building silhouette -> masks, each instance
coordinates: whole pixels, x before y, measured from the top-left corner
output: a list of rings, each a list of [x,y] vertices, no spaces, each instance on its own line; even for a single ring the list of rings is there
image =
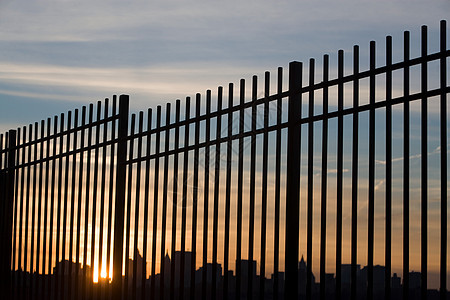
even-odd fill
[[[141,277],[146,275],[143,271],[144,270],[146,270],[147,263],[145,261],[145,266],[144,263],[143,258],[140,253],[141,252],[137,251],[135,256],[136,260],[136,276],[138,279],[143,278]],[[130,258],[129,257],[127,261],[128,267],[128,278],[133,278],[134,274],[134,260]],[[129,284],[131,284],[131,282],[129,279]],[[140,285],[140,281],[138,281],[139,283]],[[143,268],[144,265],[144,269]]]

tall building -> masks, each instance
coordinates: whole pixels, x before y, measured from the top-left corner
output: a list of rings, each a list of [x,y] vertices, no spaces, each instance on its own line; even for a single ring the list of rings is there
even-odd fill
[[[164,258],[164,282],[166,287],[170,287],[170,281],[172,269],[172,264],[175,263],[175,269],[174,280],[175,288],[180,288],[180,275],[181,265],[182,251],[176,251],[173,259],[172,260],[167,252]],[[183,279],[183,283],[184,287],[190,287],[191,275],[192,252],[188,251],[185,251],[184,256],[184,264]]]
[[[412,290],[420,289],[421,285],[421,274],[422,273],[413,271],[409,273],[409,288]]]
[[[58,262],[57,262],[54,268],[53,269],[53,274],[63,275],[68,276],[70,271],[72,276],[76,275],[76,270],[78,267],[79,273],[80,274],[82,274],[81,269],[81,263],[77,263],[67,260],[63,260]],[[73,268],[70,270],[70,266]]]
[[[207,263],[206,267],[207,279],[206,283],[208,284],[212,284],[212,274],[213,264],[211,263]],[[217,264],[216,267],[216,284],[220,281],[222,274],[222,269],[221,264]],[[202,265],[196,272],[196,282],[199,283],[202,281],[202,277],[204,268]],[[228,271],[231,272],[231,276],[233,275],[232,272],[233,271]]]
[[[250,261],[245,259],[241,259],[241,279],[240,283],[241,289],[241,296],[245,297],[247,294],[249,279],[249,268],[250,268],[252,275],[251,279],[252,281],[252,289],[255,293],[257,291],[256,284],[257,286],[256,266],[257,268],[256,261],[254,260]],[[238,261],[236,261],[236,269],[237,271]]]
[[[398,277],[397,273],[394,273],[392,278],[391,279],[391,285],[392,289],[396,289],[401,287],[401,279],[402,278]]]
[[[350,286],[351,284],[351,264],[342,264],[341,267],[341,281],[343,285],[347,285]],[[358,278],[361,268],[361,267],[358,263],[356,266],[356,275]]]
[[[241,278],[248,278],[248,274],[249,268],[250,266],[251,270],[253,276],[256,276],[256,262],[257,261],[253,260],[250,262],[249,260],[241,259]],[[236,268],[238,263],[236,260]]]
[[[306,295],[307,274],[307,266],[303,256],[303,254],[300,261],[298,264],[298,288],[299,294],[304,295]],[[315,278],[314,274],[311,274],[311,283],[313,287],[315,283]]]
[[[145,271],[147,267],[147,263],[144,264],[143,258],[140,254],[138,250],[137,252],[134,259],[135,260],[128,258],[127,264],[128,262],[128,278],[133,278],[134,274],[133,267],[134,269],[134,262],[136,259],[136,266],[137,264],[136,272],[136,276],[138,279],[142,278],[142,276],[145,276]],[[143,269],[143,263],[144,265],[144,272]],[[139,279],[138,281],[140,283]]]

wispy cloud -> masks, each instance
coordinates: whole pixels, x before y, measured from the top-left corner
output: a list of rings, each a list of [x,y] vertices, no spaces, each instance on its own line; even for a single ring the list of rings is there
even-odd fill
[[[439,146],[432,151],[428,153],[428,157],[429,156],[441,153],[441,147]],[[397,157],[399,158],[394,158],[392,159],[392,163],[402,162],[405,159],[402,157]],[[417,155],[412,155],[408,158],[411,160],[418,159],[420,159],[422,155],[421,154],[415,154]],[[386,161],[384,160],[375,160],[376,163],[382,165],[386,165]],[[450,149],[448,152],[450,153]]]
[[[328,169],[328,172],[326,173],[331,174],[337,174],[338,170],[336,169]],[[350,171],[349,169],[344,169],[342,170],[344,174],[345,173],[346,173]]]
[[[375,185],[374,190],[377,191],[381,189],[384,185],[386,180],[384,179],[380,180],[378,180]]]
[[[51,86],[63,88],[78,89],[101,91],[107,95],[112,91],[126,92],[131,91],[142,94],[166,96],[177,95],[185,96],[191,93],[202,92],[193,88],[212,88],[219,85],[218,73],[211,72],[218,66],[199,65],[195,69],[191,66],[144,67],[138,68],[119,68],[67,67],[55,65],[37,64],[14,64],[6,62],[0,62],[0,80],[4,83],[8,83],[20,86]],[[24,97],[53,99],[60,98],[54,95],[29,92],[22,90],[7,89],[3,88],[0,93],[12,95],[19,95]],[[225,73],[231,73],[239,69],[244,73],[249,73],[247,68],[236,66],[221,66],[221,70]],[[191,80],[186,80],[187,76]]]

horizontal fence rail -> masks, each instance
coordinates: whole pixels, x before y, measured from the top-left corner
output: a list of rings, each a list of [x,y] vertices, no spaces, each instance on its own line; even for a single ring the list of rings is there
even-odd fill
[[[401,51],[394,51],[393,40],[389,35],[380,54],[374,41],[369,44],[368,70],[361,70],[360,48],[355,46],[348,64],[344,51],[339,51],[336,57],[325,55],[320,69],[312,58],[307,67],[298,61],[290,63],[287,76],[281,67],[274,76],[266,72],[263,79],[254,76],[249,83],[242,79],[238,86],[219,87],[215,95],[211,92],[136,114],[129,114],[128,96],[108,100],[9,132],[0,136],[0,184],[2,245],[1,249],[2,283],[10,298],[19,299],[99,298],[128,299],[375,299],[447,299],[448,269],[447,169],[448,137],[447,103],[450,87],[447,76],[450,51],[447,47],[446,21],[441,21],[438,50],[430,54],[427,27],[422,26],[419,56],[411,58],[410,33],[405,31]]]

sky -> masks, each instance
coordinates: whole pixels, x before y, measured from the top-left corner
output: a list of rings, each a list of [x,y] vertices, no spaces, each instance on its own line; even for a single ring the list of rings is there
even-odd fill
[[[429,25],[430,30],[438,30],[440,20],[447,18],[450,5],[448,1],[333,1],[157,1],[88,1],[54,0],[24,1],[0,0],[0,132],[36,121],[118,94],[129,94],[131,98],[131,110],[136,111],[168,102],[221,86],[255,74],[262,75],[266,70],[275,72],[278,66],[287,67],[289,62],[295,60],[307,62],[310,57],[321,60],[323,54],[335,55],[340,48],[350,52],[354,44],[361,44],[361,57],[371,39],[383,43],[386,35],[390,34],[400,42],[403,30],[411,30],[412,38],[417,37],[422,24]]]
[[[130,110],[135,112],[200,93],[204,93],[208,89],[215,91],[218,86],[226,86],[230,82],[238,83],[240,78],[250,79],[253,74],[262,76],[266,70],[276,73],[277,67],[287,67],[290,61],[298,60],[307,63],[310,58],[316,58],[320,68],[323,54],[330,54],[332,71],[336,64],[337,50],[342,49],[350,55],[354,44],[361,45],[361,69],[367,68],[368,41],[375,40],[382,54],[386,35],[393,35],[394,41],[394,59],[401,56],[403,30],[410,30],[412,39],[412,58],[419,53],[420,25],[429,25],[430,52],[438,50],[435,43],[440,21],[448,17],[450,6],[449,0],[421,1],[358,1],[354,0],[286,1],[191,1],[47,0],[25,1],[0,0],[0,133],[119,94],[130,94]],[[345,60],[351,62],[350,56]]]

